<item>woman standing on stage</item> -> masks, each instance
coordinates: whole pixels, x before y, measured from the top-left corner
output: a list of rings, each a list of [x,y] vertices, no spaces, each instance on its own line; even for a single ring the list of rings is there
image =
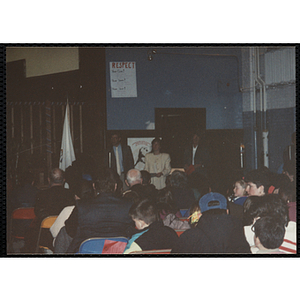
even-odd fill
[[[171,163],[170,155],[166,153],[162,153],[160,152],[161,148],[161,139],[157,138],[155,138],[152,142],[152,149],[151,153],[146,154],[145,157],[145,168],[143,168],[151,174],[151,183],[159,190],[165,187],[166,185],[165,180],[166,182],[166,177],[170,174],[171,168],[170,161]]]

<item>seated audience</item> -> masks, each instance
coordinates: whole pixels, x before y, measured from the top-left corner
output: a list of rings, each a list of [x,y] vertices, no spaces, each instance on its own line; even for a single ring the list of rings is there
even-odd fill
[[[285,228],[284,224],[280,218],[273,217],[269,216],[265,216],[256,220],[256,222],[252,225],[252,229],[254,233],[254,241],[255,245],[258,249],[257,254],[286,254],[278,248],[282,245],[284,238],[285,232]]]
[[[69,217],[75,207],[75,205],[71,206],[68,206],[64,208],[58,216],[53,225],[51,226],[50,231],[53,237],[54,254],[55,253],[65,253],[61,249],[63,246],[61,245],[62,241],[64,246],[65,245],[69,245],[70,241],[71,238],[68,239],[69,243],[64,242],[63,242],[62,238],[61,239],[62,234],[66,234],[66,232],[62,233],[65,229],[65,222]],[[94,192],[93,186],[91,181],[83,180],[81,180],[80,184],[76,186],[75,193],[75,198],[76,200],[85,201],[89,199],[94,197],[95,193]],[[60,233],[60,237],[58,237],[58,243],[56,243],[56,239],[59,233]]]
[[[123,236],[128,237],[134,228],[133,223],[128,214],[133,201],[118,198],[113,194],[117,187],[117,183],[110,174],[110,173],[104,170],[104,174],[99,179],[95,181],[94,186],[96,194],[96,197],[88,199],[85,201],[78,200],[75,207],[70,216],[65,222],[66,233],[73,239],[66,252],[67,253],[76,253],[78,250],[81,243],[88,238],[97,237],[110,237]]]
[[[243,232],[243,227],[241,221],[234,217],[228,214],[226,197],[218,193],[209,193],[200,198],[199,205],[202,215],[199,220],[197,226],[185,231],[179,238],[171,253],[188,253],[192,254],[203,253],[250,253],[249,245],[248,245]]]
[[[137,169],[132,169],[127,172],[126,176],[125,183],[128,188],[127,190],[123,192],[122,197],[127,199],[131,199],[134,201],[132,202],[137,202],[142,198],[151,197],[151,195],[148,195],[148,191],[146,187],[142,184],[142,179],[141,172]]]
[[[38,235],[41,223],[43,219],[49,216],[58,216],[63,209],[67,206],[75,205],[75,201],[74,194],[69,190],[64,188],[64,173],[60,168],[55,168],[50,171],[48,179],[49,184],[49,188],[45,190],[42,190],[37,194],[34,209],[35,214],[36,218],[32,224],[30,229],[25,237],[25,245],[23,251],[26,253],[33,253],[35,252]],[[43,229],[41,236],[41,244],[48,247],[49,249],[53,250],[53,237],[48,229]]]
[[[125,249],[124,254],[130,253],[134,251],[153,250],[166,249],[171,249],[175,244],[178,238],[176,232],[171,228],[167,226],[164,226],[162,221],[158,219],[158,214],[154,203],[149,200],[145,199],[140,202],[134,204],[131,208],[129,213],[135,223],[136,227],[139,231],[139,232],[133,235],[129,241],[127,246]]]
[[[184,172],[176,170],[171,174],[170,179],[170,185],[171,185],[170,189],[173,198],[176,203],[176,206],[180,209],[186,209],[190,208],[193,203],[194,203],[195,199],[193,191],[187,187],[187,176]],[[189,212],[187,212],[185,216],[189,216]]]
[[[280,245],[279,249],[284,252],[292,254],[296,252],[296,222],[289,221],[288,216],[288,208],[286,202],[277,195],[273,194],[255,198],[253,204],[249,206],[248,214],[252,219],[252,224],[244,226],[244,231],[246,239],[248,243],[251,248],[251,253],[256,253],[259,249],[255,246],[254,237],[254,233],[251,229],[252,225],[256,222],[258,218],[269,216],[278,218],[282,221],[285,226],[285,234],[283,243]]]
[[[170,191],[167,187],[163,189],[158,191],[158,194],[156,202],[156,207],[160,217],[163,221],[164,225],[173,228],[174,230],[178,230],[180,229],[182,230],[190,228],[190,227],[187,221],[183,221],[179,219],[181,216],[179,209],[178,209]]]

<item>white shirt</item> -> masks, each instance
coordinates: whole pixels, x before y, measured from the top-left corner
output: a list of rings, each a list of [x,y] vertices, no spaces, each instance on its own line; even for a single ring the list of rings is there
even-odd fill
[[[194,159],[196,151],[198,147],[198,144],[195,148],[193,145],[193,154],[192,161],[192,165],[194,165]]]

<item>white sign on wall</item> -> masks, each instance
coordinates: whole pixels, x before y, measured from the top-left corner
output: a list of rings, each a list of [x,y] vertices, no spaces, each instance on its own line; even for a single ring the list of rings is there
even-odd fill
[[[134,160],[134,168],[140,170],[144,170],[145,164],[145,155],[151,151],[151,143],[154,138],[155,137],[146,137],[144,138],[129,138],[127,139],[127,143],[131,148]]]
[[[136,62],[110,62],[110,71],[111,93],[111,98],[132,97],[137,97],[136,73]]]

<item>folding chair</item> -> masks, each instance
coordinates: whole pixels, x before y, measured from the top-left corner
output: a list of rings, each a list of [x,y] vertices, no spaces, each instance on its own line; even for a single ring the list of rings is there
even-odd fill
[[[79,251],[77,254],[121,254],[123,253],[128,242],[128,239],[124,237],[104,237],[102,238],[90,238],[82,242],[80,246]]]
[[[171,253],[171,249],[160,249],[156,250],[149,250],[139,251],[135,251],[128,254],[157,254],[155,255],[160,254],[169,254]]]
[[[188,223],[189,219],[188,217],[180,217],[179,220],[183,221],[187,221]]]
[[[35,218],[34,208],[32,207],[25,207],[23,208],[18,208],[13,211],[12,214],[10,222],[10,236],[9,241],[12,242],[14,238],[15,239],[24,240],[25,235],[27,230],[28,230],[31,223]],[[17,220],[22,220],[22,224],[21,221],[18,227],[19,228],[15,228],[16,223],[18,223],[14,221],[19,221]]]
[[[187,215],[188,211],[188,209],[180,209],[180,214],[181,212],[182,217],[188,217],[188,213]]]
[[[42,220],[40,227],[38,237],[36,249],[36,252],[37,254],[40,248],[44,249],[49,250],[49,248],[45,246],[41,245],[40,244],[41,237],[42,233],[42,229],[50,229],[50,228],[53,224],[58,216],[49,216]]]
[[[178,236],[179,238],[180,236],[180,235],[186,230],[175,230],[175,231]]]

